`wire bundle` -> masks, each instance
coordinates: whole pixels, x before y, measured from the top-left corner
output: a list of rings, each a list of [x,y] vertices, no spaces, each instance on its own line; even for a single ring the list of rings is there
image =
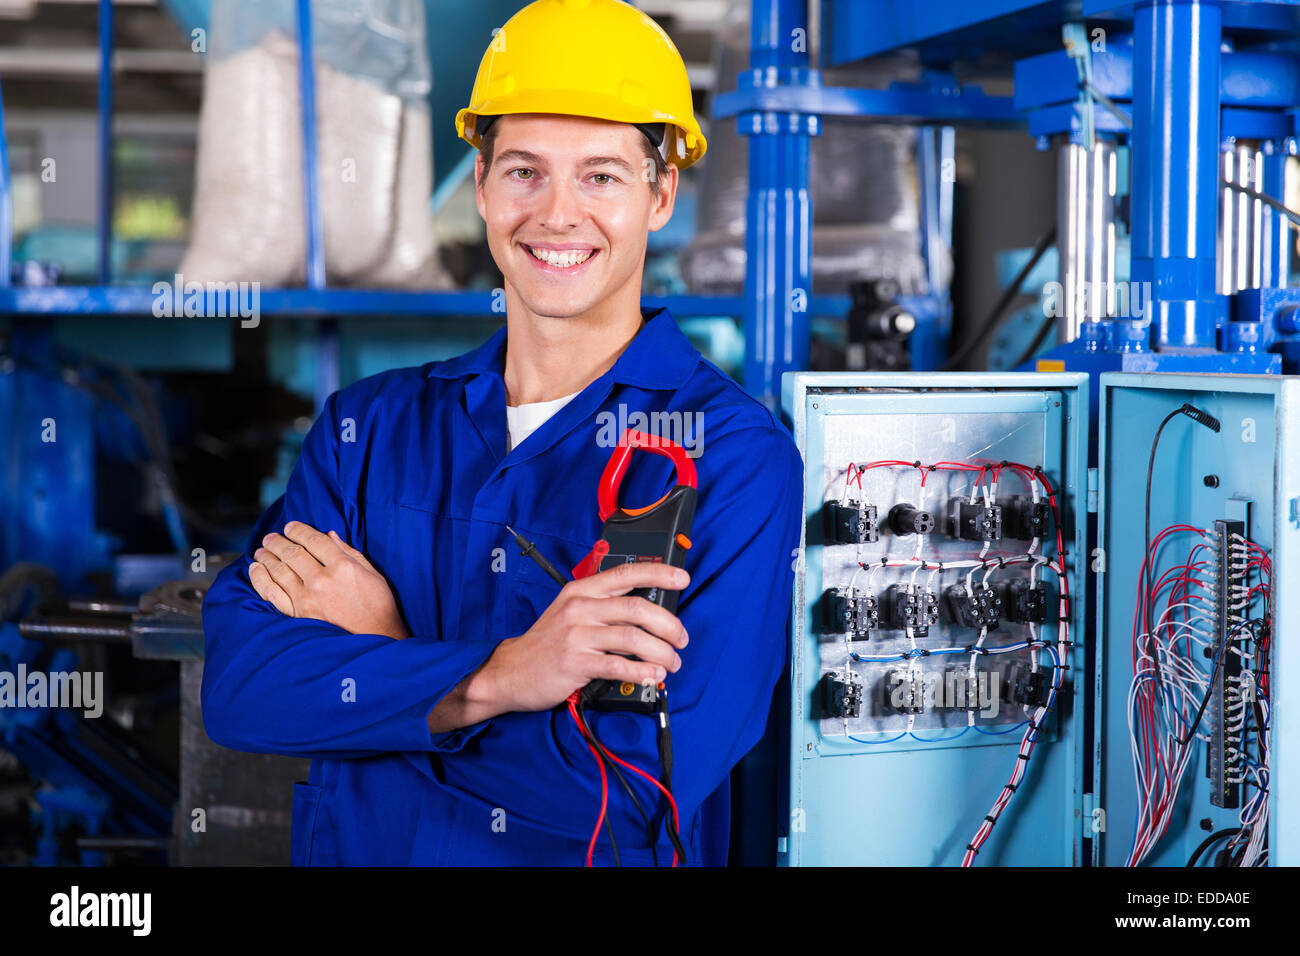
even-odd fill
[[[1035,505],[1041,501],[1040,486],[1051,507],[1055,530],[1056,556],[1054,561],[1036,553],[1040,543],[1036,537],[1022,556],[987,558],[990,542],[986,541],[977,560],[928,562],[920,557],[923,535],[917,535],[916,553],[906,560],[891,561],[886,558],[868,564],[859,559],[850,587],[856,583],[857,574],[864,569],[872,576],[878,567],[913,567],[912,587],[920,570],[929,570],[932,582],[934,574],[951,569],[966,569],[966,591],[972,595],[972,578],[976,570],[984,569],[984,586],[993,570],[1016,564],[1029,564],[1035,577],[1040,568],[1049,568],[1057,574],[1059,586],[1056,644],[1040,639],[1033,624],[1030,639],[1016,644],[986,647],[987,628],[981,628],[976,642],[966,647],[920,649],[913,638],[910,651],[894,655],[863,657],[849,649],[844,671],[849,675],[849,662],[882,663],[906,659],[911,666],[918,657],[947,654],[969,654],[971,658],[969,673],[973,675],[978,656],[1028,650],[1032,669],[1038,670],[1037,651],[1045,652],[1051,659],[1052,677],[1046,702],[1032,711],[1026,706],[1027,720],[1009,730],[988,732],[975,725],[973,711],[968,713],[968,726],[954,736],[924,739],[913,733],[910,715],[907,729],[896,737],[871,743],[890,743],[908,735],[921,742],[947,742],[973,729],[983,733],[1003,734],[1025,727],[1012,773],[967,846],[961,865],[971,867],[1024,778],[1044,721],[1060,694],[1069,657],[1069,584],[1065,562],[1067,555],[1059,505],[1054,488],[1041,469],[1016,462],[983,463],[944,461],[926,464],[919,461],[883,460],[861,464],[849,463],[841,503],[847,500],[850,487],[855,483],[861,492],[863,474],[877,467],[909,467],[918,470],[922,495],[928,475],[935,471],[978,472],[971,494],[973,504],[982,492],[986,507],[996,500],[998,480],[1007,468],[1026,479]]]
[[[1065,564],[1066,555],[1060,511],[1053,487],[1041,470],[1014,463],[1004,463],[994,473],[995,484],[1002,467],[1011,467],[1029,480],[1032,488],[1035,479],[1042,483],[1052,511],[1056,533],[1056,563],[1047,565],[1057,572],[1060,586],[1057,641],[1055,647],[1045,643],[1044,648],[1052,660],[1052,679],[1047,700],[1030,717],[1019,747],[1016,761],[1009,779],[1000,792],[992,807],[981,823],[975,835],[968,844],[962,860],[962,867],[974,866],[976,857],[990,836],[1000,817],[1023,781],[1044,720],[1054,705],[1063,684],[1069,645],[1069,590]]]
[[[680,842],[678,808],[669,784],[662,782],[640,768],[620,758],[604,746],[588,722],[578,700],[579,692],[575,692],[567,701],[567,708],[574,724],[598,765],[601,781],[601,799],[598,817],[589,842],[586,858],[586,866],[593,866],[593,854],[603,826],[613,847],[616,864],[619,864],[618,849],[607,815],[609,792],[607,771],[615,775],[632,801],[648,832],[652,857],[657,867],[658,861],[655,840],[656,829],[652,827],[640,801],[626,779],[619,771],[619,766],[638,775],[652,784],[667,800],[670,812],[667,824],[668,837],[674,848],[671,866],[676,867],[685,857],[685,851]]]
[[[1264,842],[1267,826],[1267,759],[1270,710],[1267,693],[1267,669],[1257,670],[1256,664],[1267,661],[1267,612],[1260,622],[1246,620],[1250,606],[1260,595],[1268,602],[1272,564],[1264,551],[1236,534],[1227,545],[1231,568],[1218,569],[1219,536],[1215,531],[1178,523],[1165,528],[1154,538],[1141,566],[1134,619],[1132,659],[1134,671],[1128,697],[1129,730],[1137,797],[1135,835],[1125,865],[1136,866],[1148,858],[1169,827],[1197,739],[1211,743],[1209,732],[1198,732],[1218,675],[1230,654],[1240,657],[1241,671],[1225,681],[1223,714],[1228,784],[1253,784],[1258,792],[1244,804],[1239,816],[1242,826],[1228,843],[1229,855],[1242,865],[1255,865],[1265,858]],[[1259,570],[1265,582],[1254,587],[1232,586],[1227,621],[1219,621],[1218,603],[1219,573]],[[1157,556],[1162,545],[1174,535],[1198,536],[1184,560],[1156,575]],[[1251,760],[1247,750],[1252,719],[1256,730],[1257,760]],[[1254,641],[1249,652],[1239,643],[1246,634]]]

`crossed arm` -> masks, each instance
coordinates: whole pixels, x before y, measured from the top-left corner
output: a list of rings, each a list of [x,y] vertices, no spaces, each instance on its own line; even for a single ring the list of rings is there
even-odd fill
[[[661,564],[643,563],[620,566],[568,584],[525,634],[501,642],[486,662],[443,697],[427,717],[433,735],[464,727],[506,712],[549,710],[593,678],[656,683],[682,666],[678,652],[690,641],[684,625],[670,612],[628,591],[649,586],[680,590],[690,581],[686,571]],[[331,530],[326,533],[299,521],[290,521],[282,533],[268,533],[249,568],[249,580],[259,595],[287,617],[319,619],[354,633],[379,634],[399,641],[410,637],[388,583],[363,554]]]

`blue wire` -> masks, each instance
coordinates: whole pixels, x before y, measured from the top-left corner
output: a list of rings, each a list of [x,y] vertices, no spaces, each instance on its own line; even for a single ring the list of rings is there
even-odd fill
[[[907,732],[909,736],[920,742],[926,743],[939,742],[954,740],[964,735],[970,729],[969,725],[956,734],[948,737],[928,738],[919,737],[913,732]]]
[[[857,738],[850,735],[848,739],[852,740],[859,743],[871,745],[886,744],[899,740],[908,735],[907,731],[893,738],[886,740],[880,740],[874,741]]]
[[[1030,721],[1026,720],[1015,725],[1008,729],[1000,731],[989,731],[981,729],[978,725],[973,725],[975,730],[979,733],[987,735],[1002,735],[1011,733],[1025,726]]]

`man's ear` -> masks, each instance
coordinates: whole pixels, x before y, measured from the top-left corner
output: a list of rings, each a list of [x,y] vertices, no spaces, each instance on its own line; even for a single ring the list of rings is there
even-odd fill
[[[485,175],[483,154],[478,151],[475,161],[475,204],[481,218],[486,222],[484,191],[484,183]]]
[[[668,164],[665,174],[660,180],[660,190],[656,201],[651,213],[648,230],[652,232],[657,231],[665,226],[671,218],[675,203],[675,197],[679,183],[679,175],[680,171],[676,165]]]

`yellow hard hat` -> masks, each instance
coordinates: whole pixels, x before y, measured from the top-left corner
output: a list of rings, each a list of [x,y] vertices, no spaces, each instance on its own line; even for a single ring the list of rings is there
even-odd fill
[[[456,115],[457,135],[479,149],[483,125],[477,118],[523,113],[548,113],[591,117],[643,126],[665,123],[661,148],[667,161],[683,169],[703,156],[708,146],[694,115],[689,78],[682,57],[662,28],[644,12],[618,0],[537,0],[517,12],[494,37],[480,63],[469,105]]]

